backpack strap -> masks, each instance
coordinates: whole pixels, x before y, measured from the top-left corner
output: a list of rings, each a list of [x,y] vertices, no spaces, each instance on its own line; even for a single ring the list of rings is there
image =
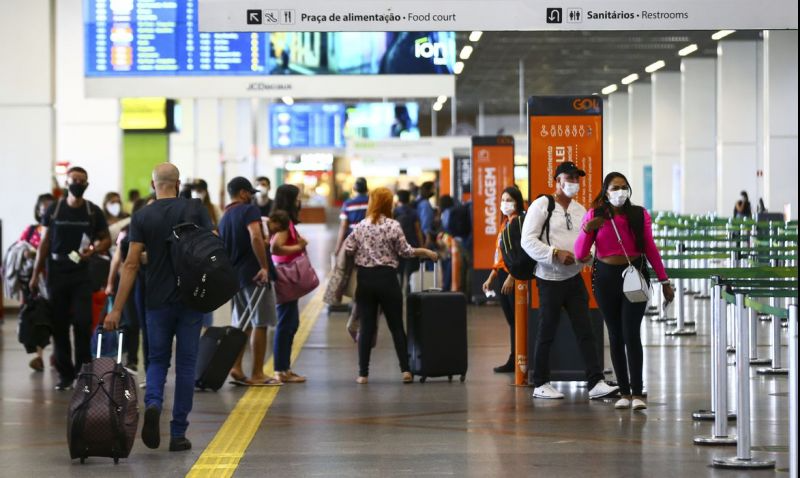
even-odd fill
[[[66,200],[62,198],[63,199],[59,199],[57,203],[53,213],[51,216],[51,221],[54,222],[58,217],[58,215],[61,209],[62,203]]]
[[[553,212],[555,208],[555,201],[552,195],[541,195],[538,197],[546,196],[548,200],[547,215],[540,234],[538,239],[541,240],[546,233],[547,241],[548,245],[550,245],[550,240],[549,236],[550,228],[550,222]]]

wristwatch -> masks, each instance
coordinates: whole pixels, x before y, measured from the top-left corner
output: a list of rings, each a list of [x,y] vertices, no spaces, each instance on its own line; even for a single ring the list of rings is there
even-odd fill
[[[667,285],[671,286],[672,285],[669,279],[667,279],[665,280],[660,282],[661,285]]]
[[[557,257],[559,251],[558,249],[554,247],[553,250],[553,254],[552,252],[553,257]]]

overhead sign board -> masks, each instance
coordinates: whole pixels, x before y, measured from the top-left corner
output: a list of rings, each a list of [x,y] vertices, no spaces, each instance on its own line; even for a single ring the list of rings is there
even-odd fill
[[[539,2],[528,0],[445,0],[432,2],[428,0],[351,0],[344,2],[331,2],[327,0],[199,0],[199,31],[209,32],[260,31],[268,32],[293,31],[527,31],[556,30],[627,30],[798,29],[798,4],[793,0],[772,0],[766,3],[749,0],[703,0],[699,1],[635,0],[598,1],[594,0]]]

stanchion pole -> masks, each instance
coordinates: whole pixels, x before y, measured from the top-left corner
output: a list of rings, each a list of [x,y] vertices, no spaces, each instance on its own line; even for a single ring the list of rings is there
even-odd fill
[[[739,418],[738,423],[738,430],[737,453],[735,457],[727,458],[716,458],[712,460],[712,466],[718,468],[753,469],[761,469],[774,468],[775,464],[774,460],[756,460],[752,458],[751,443],[750,402],[750,372],[747,354],[749,348],[748,344],[749,338],[745,307],[745,295],[738,293],[736,298],[735,321],[739,331],[738,336],[736,360],[737,358],[737,398]]]
[[[696,331],[686,327],[685,320],[685,303],[686,297],[684,289],[684,279],[677,279],[676,290],[676,329],[665,331],[665,335],[670,336],[687,336],[696,335]],[[685,253],[685,248],[683,243],[679,243],[678,248],[679,254]],[[685,260],[681,259],[676,262],[678,262],[678,267],[682,268]]]
[[[516,355],[515,366],[515,386],[528,386],[527,376],[528,366],[527,351],[528,347],[527,340],[528,331],[527,330],[529,309],[528,304],[529,289],[528,282],[515,280],[515,351]]]
[[[781,353],[781,337],[782,333],[781,322],[781,318],[776,315],[772,315],[772,319],[771,328],[772,332],[771,355],[771,367],[767,367],[756,370],[759,375],[786,375],[790,372],[788,369],[783,367]],[[770,298],[770,306],[778,308],[778,298]]]
[[[798,429],[798,304],[793,304],[788,307],[789,337],[789,406],[790,410],[789,423],[789,438],[790,478],[798,478],[798,433],[800,433]]]
[[[710,304],[711,308],[711,364],[710,368],[711,372],[711,405],[709,409],[700,409],[693,412],[692,416],[694,420],[715,420],[715,415],[714,411],[716,404],[716,397],[717,369],[716,365],[717,349],[717,342],[716,337],[718,333],[718,322],[717,317],[719,304],[719,300],[714,298],[716,291],[716,287],[711,289],[712,299]]]
[[[716,303],[715,312],[711,319],[715,325],[712,335],[712,345],[713,353],[712,374],[713,378],[712,389],[712,408],[714,416],[714,423],[711,436],[697,436],[693,439],[696,445],[736,445],[736,438],[728,435],[727,421],[733,418],[733,414],[729,413],[727,401],[728,395],[727,387],[728,383],[727,358],[725,347],[725,341],[727,324],[725,303],[722,297],[722,286],[716,283],[712,290],[712,301]]]
[[[752,365],[759,365],[768,364],[772,361],[768,358],[759,358],[758,355],[757,345],[758,337],[758,327],[759,323],[756,311],[752,308],[748,308],[748,319],[750,334],[749,340],[750,344],[749,351],[750,349],[750,356],[749,363]]]

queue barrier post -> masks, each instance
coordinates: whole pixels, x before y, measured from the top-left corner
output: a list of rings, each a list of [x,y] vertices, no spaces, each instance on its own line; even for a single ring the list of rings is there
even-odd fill
[[[527,352],[528,348],[527,339],[528,311],[529,283],[526,281],[515,280],[514,302],[515,304],[515,373],[515,386],[528,386],[528,361]]]
[[[752,308],[748,308],[749,342],[749,363],[752,365],[762,365],[771,363],[770,358],[759,358],[758,355],[757,345],[758,337],[758,319],[756,311]]]
[[[800,433],[798,429],[798,306],[796,303],[788,306],[789,344],[789,407],[790,411],[789,422],[789,464],[790,478],[798,478],[798,433]]]
[[[685,306],[686,297],[684,289],[684,279],[676,279],[676,306],[676,328],[674,329],[665,331],[665,335],[670,336],[687,336],[696,335],[696,331],[687,327],[686,328],[685,311],[686,313]],[[682,242],[677,245],[679,254],[685,254],[685,247]],[[679,269],[683,266],[683,259],[677,260]]]
[[[755,469],[766,469],[775,467],[775,460],[758,460],[753,458],[751,448],[750,409],[750,370],[747,358],[749,343],[748,325],[745,315],[745,294],[736,293],[735,321],[739,331],[738,335],[736,363],[737,373],[737,383],[738,425],[737,453],[735,457],[727,458],[716,458],[712,460],[712,466],[716,468]]]
[[[790,372],[788,369],[783,367],[781,353],[781,337],[782,333],[781,318],[775,315],[772,315],[771,320],[772,320],[771,327],[772,336],[771,351],[771,366],[756,370],[759,375],[786,375]],[[778,298],[770,298],[770,305],[773,307],[778,307]]]
[[[713,310],[712,317],[712,407],[711,412],[714,422],[711,436],[697,436],[693,439],[696,445],[736,445],[736,438],[728,435],[727,421],[736,418],[734,414],[728,411],[728,405],[727,401],[728,395],[727,388],[728,382],[727,359],[725,348],[725,341],[727,324],[725,302],[722,296],[722,286],[718,283],[711,289]],[[700,410],[692,416],[697,419],[706,419],[708,412]]]

